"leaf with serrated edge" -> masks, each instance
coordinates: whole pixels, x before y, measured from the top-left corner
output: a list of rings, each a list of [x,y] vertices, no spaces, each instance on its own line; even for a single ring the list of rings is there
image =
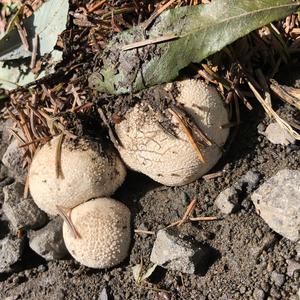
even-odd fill
[[[121,47],[134,42],[143,40],[143,29],[140,25],[128,31],[123,32],[114,37],[112,41],[105,50],[102,59],[101,76],[91,75],[90,80],[90,86],[99,90],[115,94],[119,94],[138,91],[144,88],[174,80],[178,75],[179,71],[193,62],[199,62],[208,56],[215,53],[224,47],[254,30],[274,21],[282,18],[296,11],[300,5],[300,1],[284,0],[214,0],[209,4],[171,9],[162,13],[148,33],[150,39],[164,36],[177,35],[177,39],[141,48],[124,51]]]

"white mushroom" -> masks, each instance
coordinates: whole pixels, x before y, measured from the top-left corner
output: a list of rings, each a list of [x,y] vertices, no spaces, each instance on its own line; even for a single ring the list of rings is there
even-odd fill
[[[204,162],[200,161],[195,149],[192,145],[177,118],[174,115],[170,121],[175,125],[175,130],[177,138],[168,133],[160,126],[158,114],[145,102],[138,104],[125,115],[125,120],[115,126],[115,130],[123,146],[118,149],[122,158],[127,165],[134,170],[144,173],[156,181],[166,185],[173,186],[183,185],[192,182],[206,173],[215,165],[221,156],[222,152],[221,148],[225,143],[230,130],[225,128],[221,129],[221,126],[228,123],[228,114],[222,99],[215,88],[207,85],[198,80],[184,80],[175,84],[178,91],[177,102],[183,105],[184,111],[188,113],[198,127],[213,144],[210,146],[204,145],[200,147],[200,152],[204,158]],[[170,89],[170,85],[167,85],[166,89]]]
[[[59,137],[56,137],[42,147],[35,155],[29,171],[29,188],[32,196],[36,204],[43,210],[51,215],[58,215],[57,206],[72,208],[92,198],[112,195],[115,191],[124,181],[126,174],[126,170],[124,165],[114,150],[103,150],[100,144],[85,138],[81,138],[75,141],[65,140],[62,144],[61,152],[59,152]],[[57,174],[57,167],[59,166],[61,170],[61,175]],[[60,153],[60,160],[57,154]]]
[[[130,210],[122,203],[110,198],[100,198],[91,200],[76,207],[71,211],[70,219],[74,228],[70,227],[66,221],[63,225],[63,237],[67,248],[70,253],[77,261],[86,266],[93,268],[107,268],[112,267],[120,263],[126,258],[130,244],[131,233],[130,224]]]

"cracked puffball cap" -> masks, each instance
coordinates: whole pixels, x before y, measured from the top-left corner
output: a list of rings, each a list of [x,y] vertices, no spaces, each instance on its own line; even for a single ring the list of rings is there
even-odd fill
[[[211,143],[211,145],[206,144],[200,139],[198,146],[204,161],[199,160],[199,155],[192,144],[187,134],[176,116],[168,111],[163,112],[168,118],[175,135],[171,133],[160,124],[161,119],[160,114],[156,111],[145,101],[137,104],[125,114],[125,120],[115,125],[115,131],[123,147],[118,148],[120,155],[127,166],[134,170],[142,173],[148,176],[154,180],[168,186],[179,186],[192,182],[208,172],[217,162],[220,158],[222,154],[222,146],[224,145],[229,134],[229,128],[222,128],[222,125],[229,123],[228,113],[224,105],[224,102],[215,87],[206,84],[199,80],[191,79],[184,80],[165,85],[163,88],[173,95],[180,108],[183,110]],[[197,131],[191,127],[190,132],[193,134]]]
[[[102,146],[96,141],[85,138],[79,138],[75,140],[63,139],[60,152],[58,148],[60,141],[60,137],[55,137],[41,148],[35,155],[29,170],[29,188],[33,199],[39,208],[51,215],[58,215],[57,206],[68,208],[72,208],[88,200],[93,198],[112,195],[115,191],[124,181],[126,174],[125,166],[115,151],[109,148],[104,150]],[[58,175],[58,166],[60,170]]]
[[[72,224],[78,235],[77,237],[72,229],[65,221],[63,225],[63,236],[66,247],[75,260],[88,267],[93,268],[110,268],[120,263],[127,257],[131,239],[130,216],[130,210],[122,203],[110,198],[97,198],[84,203],[72,209],[70,216]]]

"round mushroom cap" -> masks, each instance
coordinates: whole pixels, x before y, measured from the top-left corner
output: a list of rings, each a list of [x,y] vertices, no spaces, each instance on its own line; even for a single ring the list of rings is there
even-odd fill
[[[58,149],[59,137],[56,137],[42,147],[36,154],[33,159],[29,172],[29,188],[33,199],[40,209],[51,215],[58,215],[57,205],[67,208],[72,208],[88,200],[93,198],[112,195],[115,191],[124,181],[126,174],[126,168],[116,152],[112,149],[103,150],[100,144],[87,138],[81,138],[75,141],[67,140],[63,141],[61,151],[61,156],[59,165],[61,170],[61,176],[57,176],[57,171],[56,162]]]
[[[174,83],[178,93],[176,100],[182,105],[184,110],[191,118],[204,135],[212,142],[211,146],[200,144],[200,150],[205,162],[200,161],[194,148],[189,140],[187,135],[183,130],[176,117],[172,116],[171,120],[177,137],[171,134],[160,125],[158,115],[146,102],[142,102],[134,106],[134,108],[128,111],[123,121],[115,126],[115,130],[120,140],[123,147],[119,147],[119,152],[123,160],[131,169],[145,174],[154,180],[168,186],[178,186],[190,183],[197,179],[209,171],[217,162],[222,154],[221,147],[224,145],[229,134],[229,128],[220,128],[229,121],[228,113],[221,97],[215,88],[207,85],[198,80],[184,80],[184,81]],[[166,88],[170,89],[169,83]]]
[[[65,244],[69,252],[77,261],[86,266],[92,268],[107,268],[115,266],[124,260],[127,256],[131,238],[130,217],[130,210],[122,203],[110,198],[98,198],[84,203],[74,208],[71,212],[71,220],[74,227],[79,236],[75,237],[74,233],[68,224],[64,221],[63,228],[63,236]]]

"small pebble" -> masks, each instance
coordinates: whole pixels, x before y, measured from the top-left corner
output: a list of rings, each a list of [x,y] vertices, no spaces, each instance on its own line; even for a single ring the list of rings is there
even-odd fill
[[[293,276],[295,272],[300,270],[300,262],[296,262],[298,261],[288,259],[287,262],[287,275],[291,277]]]
[[[264,300],[265,296],[265,292],[261,289],[257,288],[256,287],[253,293],[253,298],[256,300]]]
[[[276,286],[280,287],[284,284],[285,280],[285,276],[282,274],[275,271],[273,271],[271,275],[271,278],[273,282],[274,282]]]

